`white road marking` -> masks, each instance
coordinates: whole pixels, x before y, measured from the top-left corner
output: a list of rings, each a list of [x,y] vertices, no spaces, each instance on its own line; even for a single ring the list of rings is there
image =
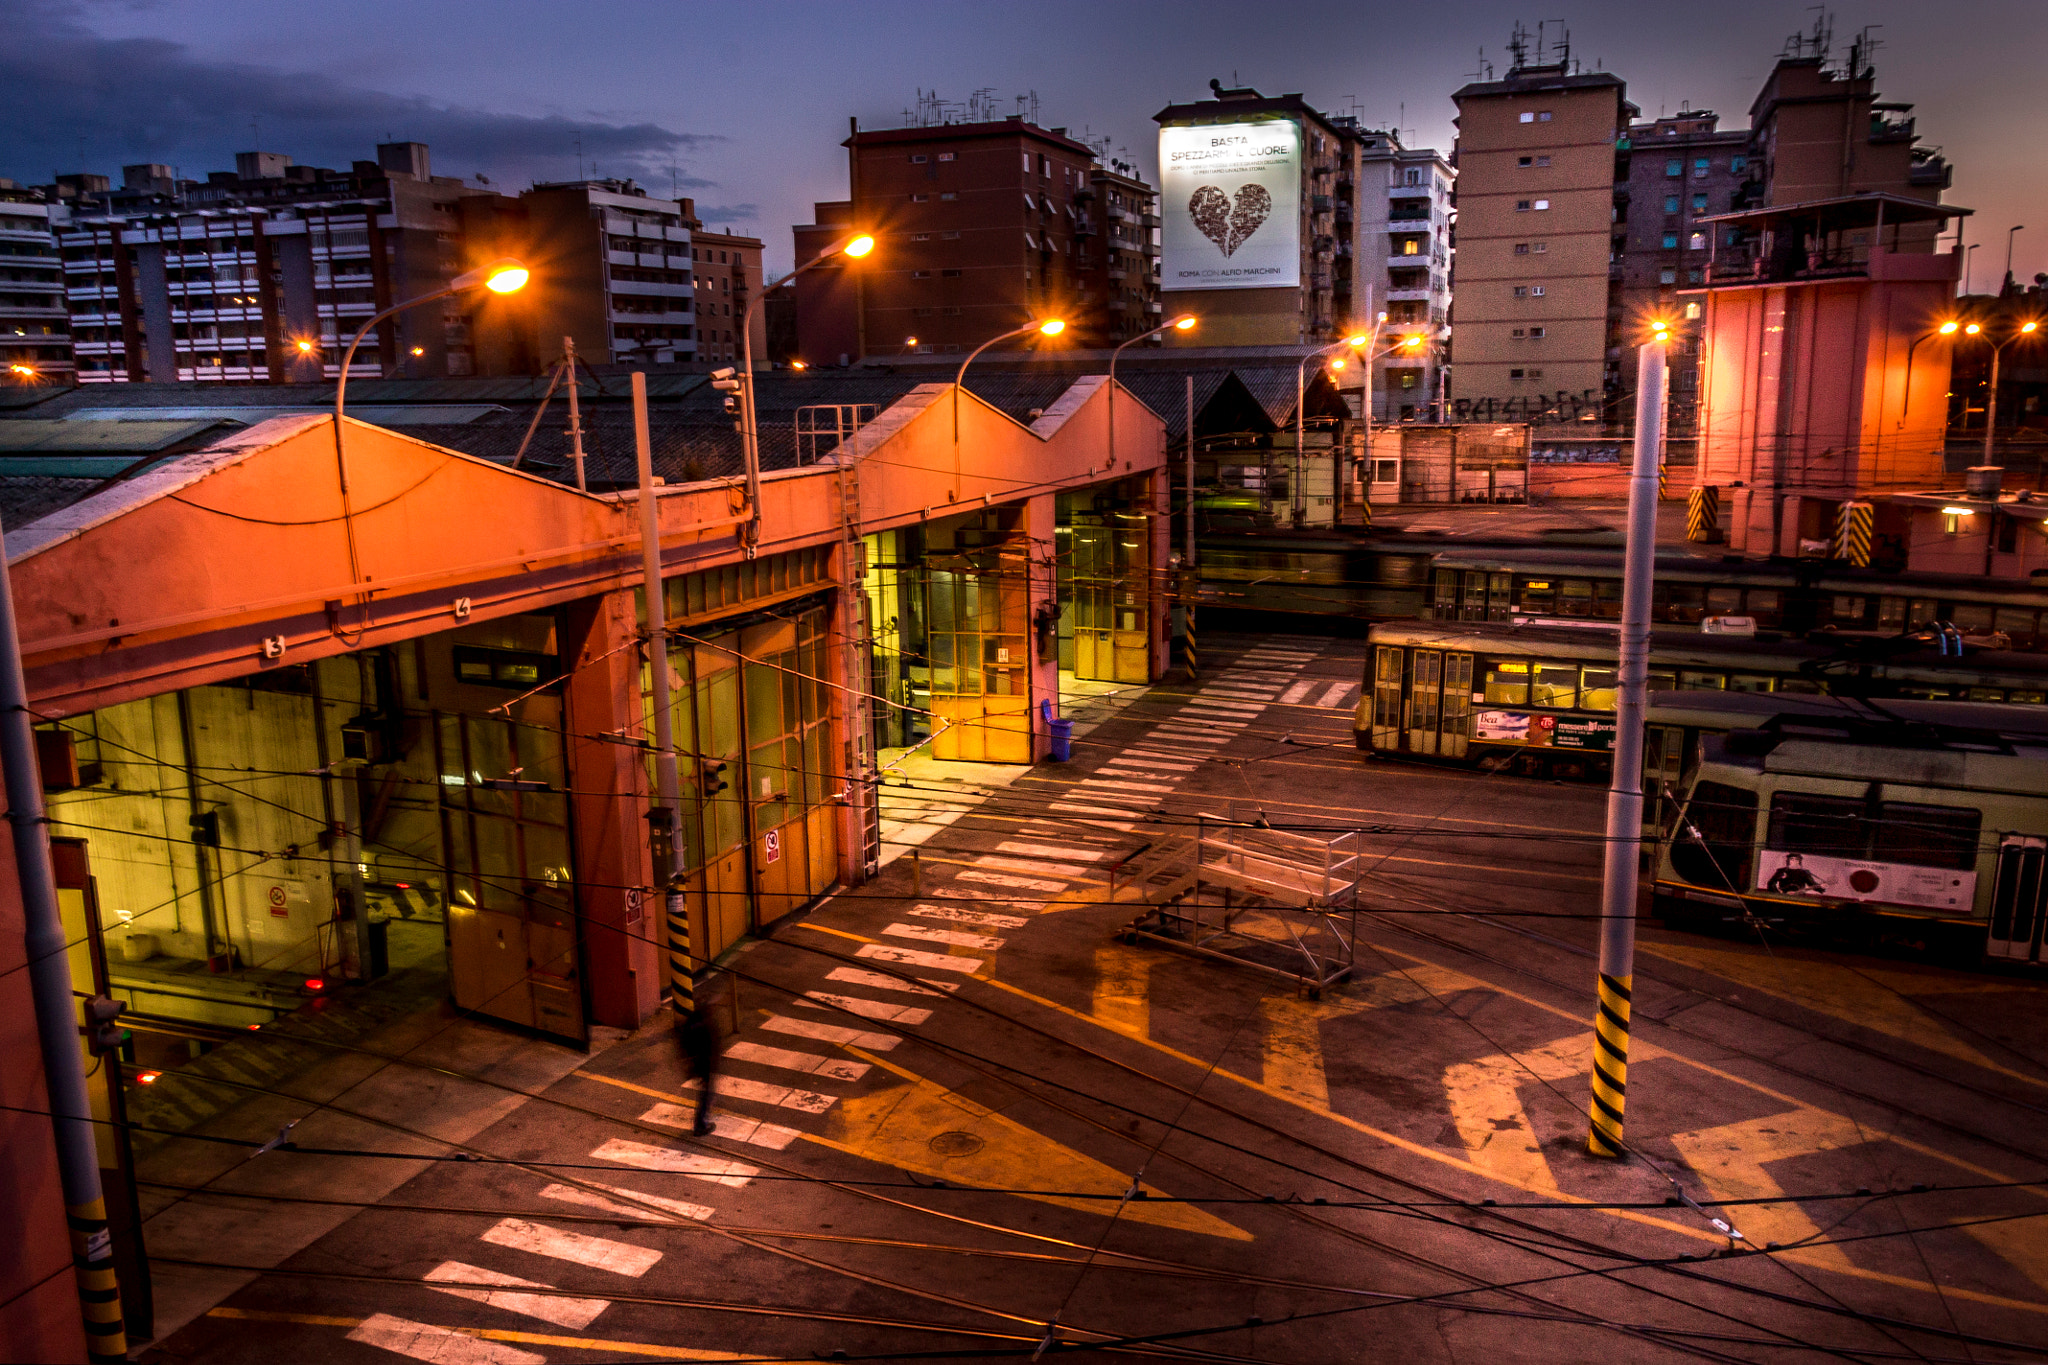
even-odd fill
[[[547,1365],[546,1357],[499,1342],[487,1341],[443,1327],[419,1323],[379,1312],[367,1318],[348,1333],[349,1340],[438,1365]]]
[[[1142,758],[1120,756],[1105,761],[1105,767],[1120,767],[1173,770],[1183,772],[1192,772],[1198,770],[1199,765],[1171,762]]]
[[[1023,859],[986,853],[973,859],[976,866],[1006,872],[1070,878],[1084,877],[1088,871],[1086,867],[1073,864],[1034,859]]]
[[[684,1152],[643,1143],[614,1139],[607,1142],[590,1154],[593,1158],[651,1171],[683,1174],[690,1177],[735,1188],[744,1187],[759,1169],[729,1159]]]
[[[1281,694],[1280,699],[1281,704],[1294,704],[1300,702],[1305,695],[1316,686],[1316,681],[1311,680],[1297,682],[1290,686]]]
[[[990,951],[999,950],[1005,943],[1004,938],[956,930],[938,929],[898,922],[888,926],[881,932],[890,936]]]
[[[742,1040],[731,1044],[724,1053],[727,1059],[775,1067],[847,1082],[859,1081],[871,1069],[869,1064],[779,1048]]]
[[[1068,889],[1066,883],[1018,876],[972,868],[956,872],[956,880],[976,882],[1022,890],[1053,892],[1061,892]],[[1063,809],[1058,805],[1052,805],[1050,809]],[[1086,809],[1078,807],[1063,807],[1069,809]]]
[[[1104,856],[1103,852],[1095,850],[1015,841],[998,842],[997,849],[1001,852],[1069,860],[1098,860]]]
[[[1097,778],[1087,778],[1078,785],[1090,788],[1102,788],[1145,793],[1170,793],[1175,790],[1173,786],[1160,784],[1146,784]]]
[[[1178,741],[1214,744],[1227,744],[1235,736],[1231,735],[1216,735],[1201,731],[1178,727],[1160,726],[1155,729],[1154,734],[1166,736]]]
[[[908,1026],[922,1024],[931,1017],[929,1009],[865,1000],[853,997],[816,991],[806,991],[806,1002],[819,1002],[811,1007],[833,1006],[862,1017],[873,1018]]]
[[[827,973],[828,980],[849,984],[922,995],[935,996],[941,993],[940,987],[947,991],[957,989],[957,983],[937,983],[915,984],[883,974],[847,967],[837,967]]]
[[[978,912],[950,907],[930,905],[919,903],[909,913],[914,916],[949,922],[975,925],[989,928],[1012,929],[1023,927],[1030,921],[1025,917]]]
[[[1196,695],[1202,697],[1230,699],[1234,700],[1267,702],[1285,689],[1277,685],[1238,683],[1217,683],[1204,688]]]
[[[1187,706],[1197,706],[1205,709],[1234,711],[1248,715],[1255,715],[1263,711],[1268,703],[1264,701],[1244,701],[1212,699],[1202,694],[1198,694],[1187,699],[1182,705]]]
[[[424,1279],[435,1290],[538,1319],[574,1330],[582,1330],[611,1305],[608,1299],[511,1292],[520,1288],[553,1290],[555,1286],[448,1260],[428,1272]],[[460,1285],[500,1286],[492,1289],[456,1288]]]
[[[499,1246],[636,1278],[643,1275],[663,1258],[661,1252],[635,1245],[549,1227],[515,1218],[505,1218],[484,1232],[480,1240]]]
[[[1218,729],[1241,729],[1247,727],[1256,717],[1234,712],[1211,711],[1191,705],[1181,709],[1171,720],[1161,723],[1168,725],[1190,725]]]
[[[609,1199],[588,1189],[558,1183],[545,1186],[539,1192],[541,1197],[595,1209],[625,1218],[652,1221],[662,1221],[650,1209]],[[687,1219],[702,1221],[713,1217],[714,1209],[684,1201],[591,1181],[596,1188],[654,1206]]]
[[[1331,685],[1315,703],[1318,707],[1333,708],[1340,704],[1341,700],[1360,685],[1348,682],[1340,682]]]
[[[836,1097],[780,1084],[731,1075],[720,1075],[714,1088],[718,1100],[741,1099],[812,1114],[823,1114],[836,1103]],[[663,1104],[655,1107],[664,1111],[664,1117],[655,1118],[652,1110],[641,1116],[643,1122],[666,1123],[681,1127],[689,1123],[674,1123],[674,1118],[679,1115],[694,1123],[694,1116],[686,1114],[676,1106]],[[694,1092],[702,1088],[701,1079],[693,1078],[683,1083],[682,1089]]]
[[[811,1020],[770,1014],[762,1026],[768,1030],[843,1045],[849,1044],[871,1051],[890,1051],[901,1041],[896,1036],[843,1027]]]
[[[880,944],[869,944],[859,947],[855,956],[866,959],[934,969],[970,973],[978,972],[986,963],[978,958],[930,953]]]
[[[732,1140],[779,1150],[787,1147],[799,1134],[796,1130],[734,1113],[715,1112],[712,1116],[713,1135]],[[695,1109],[662,1102],[652,1106],[640,1116],[640,1121],[694,1132]],[[739,1092],[729,1079],[721,1079],[717,1088],[718,1099]],[[699,1083],[694,1080],[684,1083],[684,1089],[699,1089]]]
[[[1076,813],[1081,823],[1128,832],[1134,828],[1133,822],[1088,817],[1097,817],[1109,813],[1094,807],[1063,803],[1052,803],[1049,809]]]

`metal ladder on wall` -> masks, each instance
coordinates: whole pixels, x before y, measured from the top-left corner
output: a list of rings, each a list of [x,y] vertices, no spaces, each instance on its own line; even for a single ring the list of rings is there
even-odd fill
[[[840,475],[843,583],[841,617],[845,633],[843,680],[848,698],[847,789],[861,843],[858,862],[863,880],[878,873],[880,858],[880,820],[871,692],[873,643],[867,596],[861,584],[866,570],[860,506],[859,467],[851,446],[861,424],[857,409],[842,431],[836,454]]]

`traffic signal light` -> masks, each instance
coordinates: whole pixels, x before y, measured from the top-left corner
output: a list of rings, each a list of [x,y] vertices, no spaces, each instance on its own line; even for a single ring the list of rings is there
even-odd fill
[[[94,995],[85,1002],[85,1019],[90,1050],[96,1054],[110,1053],[119,1049],[130,1034],[116,1022],[127,1007],[126,1003],[101,995]]]
[[[712,372],[712,387],[725,393],[723,404],[724,411],[729,415],[738,415],[740,410],[738,395],[744,382],[733,367],[723,367]]]
[[[700,797],[708,797],[728,788],[729,784],[722,776],[728,764],[723,761],[699,763],[699,785]]]

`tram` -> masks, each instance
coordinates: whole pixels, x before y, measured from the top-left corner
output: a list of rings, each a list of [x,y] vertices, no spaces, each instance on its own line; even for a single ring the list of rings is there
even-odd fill
[[[1357,745],[1372,751],[1518,769],[1526,773],[1589,778],[1607,777],[1616,725],[1618,631],[1601,623],[1384,622],[1371,627],[1362,695],[1353,719]],[[1869,640],[1820,634],[1800,639],[1762,630],[1752,636],[1701,633],[1701,627],[1659,627],[1652,630],[1649,687],[1653,694],[1840,695],[2041,705],[2048,702],[2048,655],[1971,648],[1959,656],[1910,637]]]
[[[1864,934],[1916,943],[1968,943],[1991,959],[2038,965],[2048,918],[2048,707],[1752,696],[1716,698],[1710,706],[1652,704],[1650,725],[1699,731],[1696,750],[1661,814],[1652,865],[1652,907],[1668,925],[1707,928],[1733,923]]]

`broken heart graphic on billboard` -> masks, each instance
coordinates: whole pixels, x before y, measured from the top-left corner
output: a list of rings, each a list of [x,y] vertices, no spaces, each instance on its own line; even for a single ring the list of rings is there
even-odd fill
[[[1238,187],[1234,201],[1215,186],[1206,185],[1196,190],[1189,200],[1189,212],[1198,230],[1218,246],[1226,257],[1232,256],[1264,223],[1271,212],[1272,196],[1266,188],[1256,183]]]

